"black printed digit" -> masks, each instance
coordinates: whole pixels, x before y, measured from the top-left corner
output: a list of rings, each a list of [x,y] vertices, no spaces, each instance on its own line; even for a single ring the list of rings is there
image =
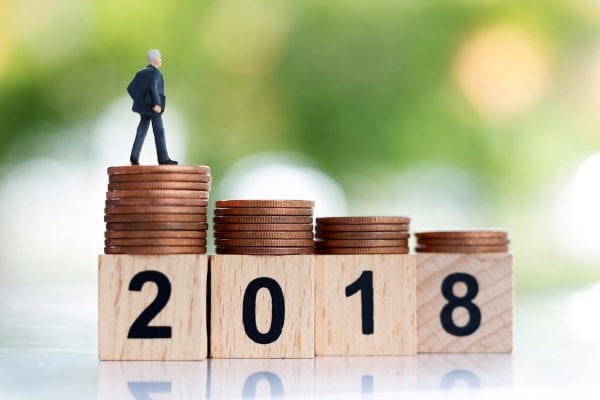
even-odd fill
[[[135,275],[130,282],[129,287],[129,291],[140,291],[146,282],[152,282],[156,284],[158,289],[156,297],[131,325],[128,335],[128,339],[167,339],[172,337],[172,330],[170,326],[149,326],[149,324],[165,306],[170,298],[171,290],[171,286],[170,282],[166,276],[160,272],[156,271],[142,271]]]
[[[366,335],[374,333],[374,319],[373,312],[374,314],[373,285],[373,271],[363,271],[357,280],[356,280],[345,288],[345,293],[346,297],[349,297],[360,291],[361,293],[361,307],[362,329],[362,333]]]
[[[450,334],[456,336],[467,336],[473,334],[479,327],[481,323],[481,310],[472,302],[478,294],[479,289],[477,280],[472,275],[464,273],[454,273],[447,276],[443,281],[441,286],[441,290],[444,297],[448,302],[442,309],[440,316],[440,320],[443,328]],[[468,323],[464,326],[457,326],[452,317],[453,311],[459,307],[463,307],[468,311],[469,315]],[[455,284],[460,282],[464,283],[467,288],[466,294],[462,297],[456,297],[453,290]]]
[[[283,292],[281,287],[274,279],[266,277],[259,277],[250,282],[245,291],[243,299],[243,324],[246,334],[255,342],[261,344],[268,344],[277,340],[281,334],[284,325],[285,317],[285,308]],[[264,333],[259,331],[256,322],[256,298],[259,290],[264,288],[268,290],[270,294],[272,303],[272,312],[271,325],[268,331]]]

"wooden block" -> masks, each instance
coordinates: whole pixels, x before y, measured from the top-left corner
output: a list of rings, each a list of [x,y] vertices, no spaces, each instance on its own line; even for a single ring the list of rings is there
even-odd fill
[[[207,255],[199,254],[187,254],[183,255],[103,255],[99,257],[99,359],[104,360],[201,360],[207,357],[207,321],[206,317],[207,279]]]
[[[383,254],[379,255],[315,255],[315,351],[317,356],[326,355],[407,355],[416,354],[416,259],[413,255]]]
[[[397,356],[357,356],[353,357],[315,357],[315,392],[317,396],[324,396],[335,393],[340,398],[346,397],[375,398],[382,397],[383,393],[392,394],[401,391],[410,391],[416,389],[417,369],[417,357]]]
[[[312,398],[314,394],[314,360],[309,359],[210,359],[211,377],[209,398],[254,399]]]
[[[208,383],[208,360],[203,361],[183,362],[170,361],[116,362],[100,362],[98,370],[98,400],[129,399],[201,399],[206,398]]]
[[[211,256],[210,269],[211,280],[210,355],[215,358],[314,358],[314,255],[276,256],[224,255]]]
[[[513,291],[513,278],[512,255],[508,253],[487,253],[473,254],[423,253],[417,255],[417,299],[418,305],[417,316],[418,352],[450,353],[491,352],[499,353],[512,351]]]

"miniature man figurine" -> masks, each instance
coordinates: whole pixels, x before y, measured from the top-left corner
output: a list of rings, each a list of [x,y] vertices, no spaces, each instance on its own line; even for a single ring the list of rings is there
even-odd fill
[[[177,161],[171,160],[167,151],[163,124],[161,115],[164,111],[166,100],[164,93],[164,84],[163,77],[159,69],[162,63],[160,50],[154,49],[147,52],[147,59],[150,64],[145,68],[137,72],[134,78],[127,88],[127,90],[133,100],[132,110],[140,115],[140,122],[137,128],[137,131],[131,154],[130,161],[132,165],[138,165],[140,152],[148,130],[150,122],[152,123],[158,160],[159,164],[178,165]]]

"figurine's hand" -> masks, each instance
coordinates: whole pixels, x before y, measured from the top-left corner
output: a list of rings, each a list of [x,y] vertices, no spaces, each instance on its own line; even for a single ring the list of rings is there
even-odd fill
[[[153,107],[153,111],[157,113],[159,113],[163,110],[162,109],[160,105],[156,105]]]

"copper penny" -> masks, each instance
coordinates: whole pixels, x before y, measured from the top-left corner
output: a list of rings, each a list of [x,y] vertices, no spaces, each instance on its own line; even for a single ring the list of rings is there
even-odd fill
[[[156,182],[126,182],[108,183],[108,190],[112,191],[115,190],[194,190],[209,191],[211,187],[211,183],[195,182]]]
[[[208,229],[208,224],[204,223],[168,222],[119,222],[115,223],[106,223],[107,230],[137,230],[135,231],[144,230],[187,230],[191,231],[204,230]]]
[[[409,228],[409,224],[375,224],[353,225],[349,225],[345,224],[341,225],[325,224],[321,224],[317,223],[316,227],[316,231],[320,233],[321,232],[408,232]]]
[[[401,216],[358,216],[356,217],[335,217],[317,218],[317,223],[324,225],[362,225],[385,224],[409,224],[411,220],[410,218]]]
[[[206,166],[192,165],[186,166],[188,165],[133,165],[129,166],[121,166],[109,167],[106,172],[110,175],[121,174],[134,174],[157,173],[200,173],[206,174],[210,173],[210,167]]]
[[[476,253],[499,252],[508,252],[508,246],[417,246],[415,251],[422,253]]]
[[[215,216],[213,219],[214,223],[239,224],[308,224],[312,224],[313,220],[312,216]]]
[[[192,222],[196,223],[201,222],[205,223],[207,220],[207,216],[199,214],[108,214],[104,216],[104,222],[110,223],[113,222]]]
[[[314,245],[313,240],[299,239],[284,239],[280,240],[262,239],[215,239],[215,246],[226,247],[313,247]]]
[[[104,248],[105,254],[150,254],[148,255],[157,254],[206,254],[206,247],[192,246],[108,246]]]
[[[273,240],[282,239],[286,240],[291,239],[313,239],[313,231],[216,231],[214,234],[215,239],[271,239]]]
[[[216,202],[216,208],[221,208],[253,207],[258,208],[262,207],[275,208],[279,207],[286,208],[314,208],[314,201],[304,200],[221,200]]]
[[[145,198],[149,197],[162,198],[197,198],[208,199],[210,192],[205,191],[175,190],[113,190],[106,193],[107,199],[128,198]]]
[[[507,232],[502,230],[463,230],[461,231],[426,231],[416,232],[415,235],[418,238],[507,238]]]
[[[109,183],[126,182],[201,182],[210,183],[212,179],[211,175],[207,174],[191,173],[151,173],[147,174],[127,174],[109,175]]]
[[[114,206],[112,207],[105,207],[104,212],[107,214],[198,214],[207,215],[207,207],[163,206]]]
[[[392,239],[399,240],[404,239],[408,239],[411,235],[407,232],[361,232],[326,232],[318,231],[316,235],[317,239],[330,240],[336,240],[340,239],[353,240],[371,240]]]
[[[213,211],[215,216],[232,216],[236,215],[241,216],[313,216],[313,208],[286,208],[282,207],[278,208],[259,208],[243,207],[241,208],[217,208]]]
[[[215,231],[308,231],[312,232],[313,228],[313,224],[224,224],[216,223],[213,225]]]
[[[105,231],[105,238],[110,239],[140,239],[161,238],[184,239],[204,239],[208,236],[206,231],[180,231],[158,230],[146,230],[140,231],[131,230],[127,231]]]
[[[483,245],[506,246],[511,242],[505,238],[475,238],[471,239],[467,238],[422,238],[422,237],[418,239],[418,245],[429,246],[435,246],[439,245],[446,246],[464,246]]]
[[[320,247],[316,249],[316,254],[408,254],[409,250],[408,247],[392,247],[350,248]]]
[[[264,255],[291,255],[310,254],[314,254],[314,249],[311,247],[218,247],[216,247],[216,254],[218,254]]]
[[[171,238],[129,238],[125,239],[105,239],[105,247],[118,246],[123,246],[127,247],[134,246],[140,246],[144,247],[155,246],[186,246],[205,247],[207,243],[206,239],[193,239]]]
[[[200,198],[170,198],[149,197],[145,198],[133,198],[109,199],[105,201],[105,207],[122,206],[174,206],[197,207],[208,207],[208,200]]]
[[[348,247],[352,248],[375,247],[408,247],[408,240],[316,240],[315,245],[319,247]]]

